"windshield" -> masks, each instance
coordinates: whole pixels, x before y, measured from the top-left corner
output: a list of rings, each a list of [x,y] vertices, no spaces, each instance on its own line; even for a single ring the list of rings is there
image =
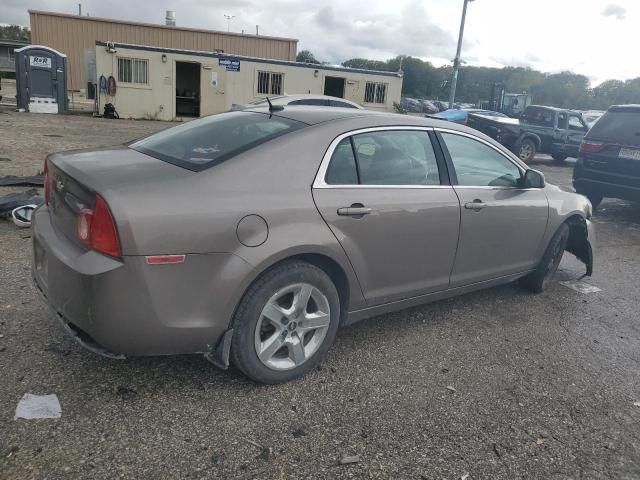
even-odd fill
[[[609,111],[602,116],[598,121],[593,124],[589,133],[589,138],[626,145],[640,145],[640,111]]]
[[[228,112],[192,121],[160,132],[132,143],[130,148],[159,159],[194,171],[199,171],[218,164],[272,139],[303,127],[304,123],[280,117],[250,112]]]

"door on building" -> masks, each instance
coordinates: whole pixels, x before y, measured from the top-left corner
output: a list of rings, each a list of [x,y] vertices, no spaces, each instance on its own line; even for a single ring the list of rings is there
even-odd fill
[[[324,95],[327,95],[335,97],[344,98],[345,88],[345,78],[341,77],[325,76],[324,89]]]
[[[201,86],[200,79],[201,64],[192,62],[176,62],[176,80],[175,85],[176,117],[200,117]]]

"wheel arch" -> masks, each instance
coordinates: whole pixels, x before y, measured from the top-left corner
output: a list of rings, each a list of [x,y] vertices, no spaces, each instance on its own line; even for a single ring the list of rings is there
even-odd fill
[[[539,150],[542,142],[541,138],[537,135],[533,133],[527,132],[522,134],[519,138],[517,143],[520,144],[525,140],[532,140],[536,148],[536,150]]]

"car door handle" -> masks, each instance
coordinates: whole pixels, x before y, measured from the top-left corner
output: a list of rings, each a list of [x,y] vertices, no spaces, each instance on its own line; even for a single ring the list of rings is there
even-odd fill
[[[475,211],[479,211],[488,206],[487,204],[478,199],[476,199],[472,202],[468,202],[464,204],[465,209],[473,210]]]
[[[342,207],[337,209],[337,214],[341,216],[349,216],[359,218],[365,215],[371,214],[373,210],[371,208],[365,207],[361,204],[354,204],[349,207]]]

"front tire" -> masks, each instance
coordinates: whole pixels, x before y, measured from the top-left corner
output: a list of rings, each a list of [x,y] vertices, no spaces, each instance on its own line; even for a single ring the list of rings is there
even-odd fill
[[[536,148],[536,144],[530,139],[524,139],[520,144],[517,150],[517,155],[523,162],[528,163],[532,161],[535,157],[537,149]]]
[[[234,331],[231,348],[231,358],[236,367],[254,381],[270,384],[286,382],[301,376],[318,365],[328,351],[336,336],[340,319],[340,299],[335,286],[329,276],[316,266],[300,261],[290,261],[272,268],[250,287],[241,301],[233,320]]]
[[[536,269],[525,277],[521,279],[521,285],[528,290],[534,293],[541,293],[546,290],[553,278],[556,272],[565,250],[568,240],[570,231],[567,224],[562,224],[551,240],[539,264]]]
[[[567,155],[557,154],[553,154],[551,155],[554,162],[559,164],[564,163],[567,158]]]

